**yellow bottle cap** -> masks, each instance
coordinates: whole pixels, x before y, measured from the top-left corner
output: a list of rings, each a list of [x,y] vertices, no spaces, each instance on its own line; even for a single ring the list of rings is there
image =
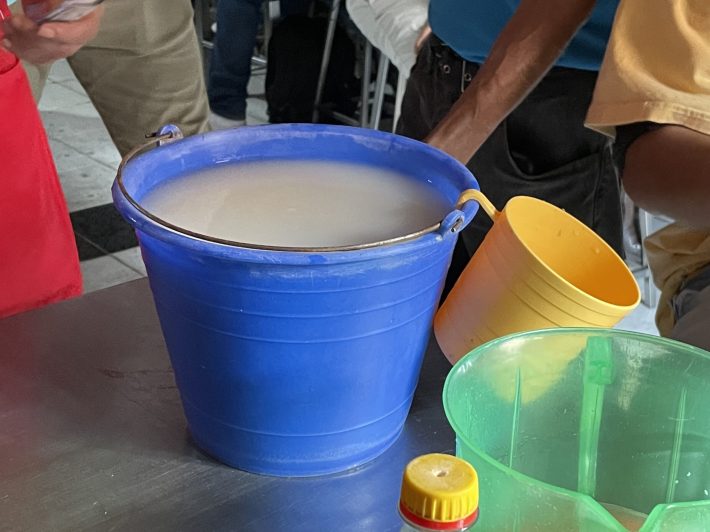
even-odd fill
[[[405,520],[418,527],[446,531],[465,529],[473,524],[478,516],[479,490],[477,471],[467,462],[454,456],[442,454],[427,454],[414,459],[407,465],[403,477],[400,501],[400,512]]]

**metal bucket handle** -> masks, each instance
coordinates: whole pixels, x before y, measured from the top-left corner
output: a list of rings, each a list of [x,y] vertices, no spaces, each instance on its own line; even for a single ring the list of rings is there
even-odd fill
[[[124,197],[137,209],[143,214],[155,221],[159,221],[159,219],[151,214],[140,206],[136,200],[130,195],[125,187],[123,180],[123,172],[128,163],[138,154],[155,145],[160,146],[184,138],[183,134],[177,126],[171,125],[167,125],[156,132],[146,135],[147,142],[144,143],[130,150],[122,159],[118,167],[116,179],[119,188]],[[160,220],[160,223],[173,227],[166,222]]]
[[[461,209],[469,200],[476,200],[490,216],[497,212],[490,202],[478,190],[472,189],[464,190],[460,195],[454,210],[444,217],[442,221],[410,234],[381,241],[363,244],[344,246],[316,247],[294,247],[261,245],[233,241],[202,234],[177,226],[158,217],[143,208],[128,192],[123,181],[123,173],[128,163],[137,155],[156,144],[160,146],[184,138],[181,131],[176,125],[166,125],[158,131],[146,136],[147,142],[129,151],[122,159],[117,171],[116,181],[121,192],[128,202],[142,214],[153,221],[176,232],[202,240],[235,247],[272,251],[301,252],[312,252],[310,253],[360,250],[406,242],[434,232],[439,232],[442,236],[447,233],[457,233],[464,227],[465,216]]]

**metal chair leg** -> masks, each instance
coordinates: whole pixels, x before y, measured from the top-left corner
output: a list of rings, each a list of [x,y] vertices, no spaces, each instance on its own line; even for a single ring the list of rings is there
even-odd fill
[[[319,118],[320,110],[331,53],[336,25],[341,3],[341,0],[332,0],[332,4],[329,17],[325,42],[320,71],[315,98],[312,118],[313,122],[317,122]]]
[[[396,128],[401,112],[402,104],[408,78],[406,74],[399,72],[397,82],[396,94],[395,99],[395,107],[393,123],[392,128],[392,132],[396,132]]]
[[[213,47],[213,43],[206,38],[206,31],[211,27],[210,12],[210,0],[195,0],[194,9],[194,23],[199,42],[202,47],[206,49],[210,49]]]
[[[376,82],[375,94],[374,98],[372,115],[370,127],[373,129],[378,129],[380,122],[384,100],[384,95],[387,79],[387,75],[390,63],[389,59],[384,54],[380,52]]]
[[[641,242],[641,261],[644,269],[643,273],[642,296],[642,302],[650,308],[656,307],[658,303],[658,290],[654,284],[653,281],[644,247],[644,241],[653,231],[652,215],[642,209],[639,209],[639,219]]]
[[[370,96],[369,98],[372,63],[372,54],[373,48],[371,43],[365,39],[364,53],[361,84],[361,99],[360,122],[360,126],[364,128],[369,127],[369,114]]]

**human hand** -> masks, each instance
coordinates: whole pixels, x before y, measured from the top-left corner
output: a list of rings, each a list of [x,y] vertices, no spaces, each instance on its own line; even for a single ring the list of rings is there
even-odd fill
[[[43,64],[67,57],[72,55],[97,34],[101,17],[104,9],[100,6],[86,16],[76,21],[68,22],[53,22],[37,25],[24,15],[18,13],[2,23],[0,27],[0,34],[5,33],[0,47],[15,54],[20,58],[34,64]]]

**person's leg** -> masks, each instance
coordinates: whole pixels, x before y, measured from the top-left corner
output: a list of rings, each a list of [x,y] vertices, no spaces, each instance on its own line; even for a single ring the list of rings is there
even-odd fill
[[[187,136],[208,130],[208,106],[202,67],[202,58],[193,23],[193,11],[189,0],[122,0],[114,2],[106,2],[106,11],[99,34],[95,40],[69,59],[70,65],[100,114],[119,151],[123,154],[145,141],[145,134],[155,131],[166,124],[177,124]]]
[[[623,183],[631,198],[645,209],[677,221],[648,237],[644,243],[654,281],[662,292],[655,321],[662,335],[693,345],[710,350],[710,331],[708,319],[710,315],[710,211],[707,207],[707,199],[710,195],[710,136],[691,129],[647,122],[617,126],[616,152]]]
[[[437,56],[443,47],[430,38],[422,47],[408,80],[402,103],[401,115],[396,128],[398,134],[418,140],[423,140],[433,128],[436,111],[436,95],[446,88],[440,79],[440,73],[436,71]]]
[[[626,154],[623,176],[624,188],[637,205],[650,212],[659,213],[694,227],[710,228],[710,209],[707,202],[710,197],[710,136],[679,126],[664,126],[639,136],[630,146]]]
[[[251,71],[251,59],[254,51],[258,29],[262,18],[262,0],[221,0],[218,5],[217,14],[217,30],[210,62],[208,89],[210,107],[213,113],[230,120],[243,121],[246,117],[246,108],[247,88]]]
[[[678,292],[671,300],[675,323],[669,337],[710,351],[710,264],[702,270],[687,278],[681,286]]]
[[[281,17],[296,15],[307,15],[313,1],[311,0],[280,0],[280,13]]]
[[[468,165],[486,195],[501,210],[513,196],[524,195],[540,198],[565,210],[594,230],[618,253],[623,256],[621,201],[618,177],[613,162],[610,140],[603,135],[585,128],[584,121],[596,80],[596,73],[572,69],[554,68],[522,103],[494,132]],[[471,255],[477,249],[491,225],[490,218],[480,212],[461,235]]]

